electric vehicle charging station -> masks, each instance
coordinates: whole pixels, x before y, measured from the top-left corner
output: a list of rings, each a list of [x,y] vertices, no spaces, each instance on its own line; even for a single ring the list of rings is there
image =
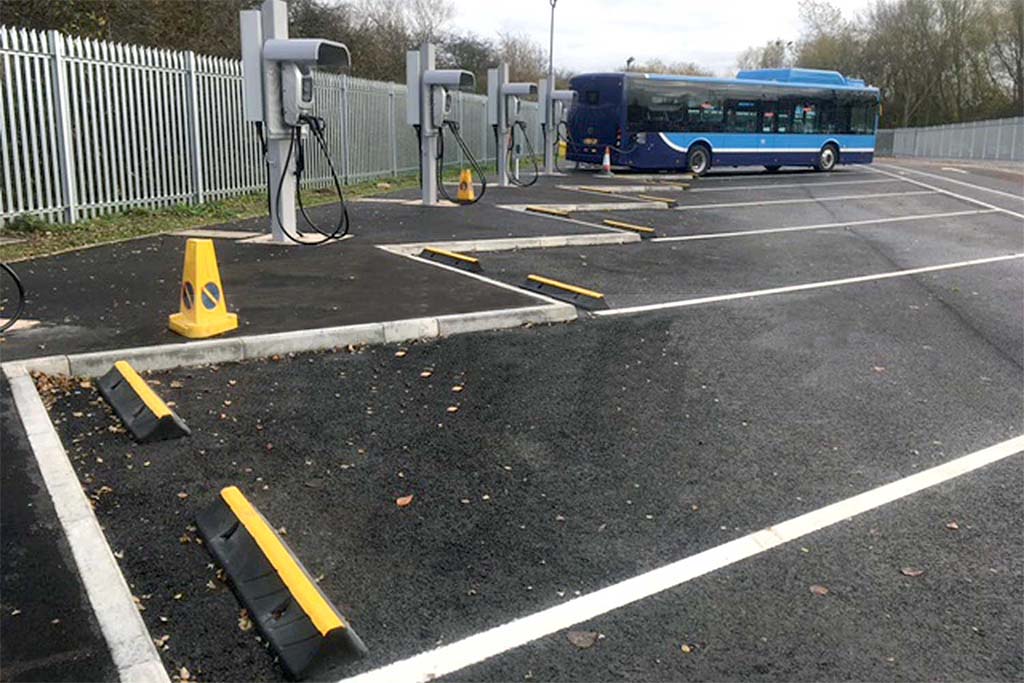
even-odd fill
[[[420,149],[420,175],[422,187],[421,196],[423,206],[438,206],[438,190],[446,196],[439,176],[443,166],[443,128],[448,126],[486,187],[486,183],[482,173],[458,132],[458,127],[453,110],[453,90],[472,91],[475,86],[475,77],[471,72],[459,69],[436,69],[436,47],[429,43],[423,43],[419,49],[408,51],[406,56],[407,78],[407,123],[417,130]]]
[[[510,136],[513,143],[515,127],[522,127],[525,140],[529,143],[521,113],[521,97],[538,94],[537,85],[533,83],[517,82],[509,82],[509,66],[503,63],[497,67],[488,70],[488,121],[496,133],[498,187],[507,187],[518,182],[517,173],[515,181],[509,178],[509,146],[506,142]]]
[[[335,67],[347,70],[350,66],[350,54],[345,44],[321,39],[288,39],[288,6],[283,0],[265,0],[259,10],[242,10],[240,16],[245,120],[256,124],[264,146],[269,196],[271,238],[274,243],[318,243],[343,236],[348,231],[348,217],[340,185],[324,141],[321,122],[312,115],[314,98],[313,67]],[[298,195],[299,207],[307,222],[325,238],[316,242],[307,242],[296,237],[296,198],[300,183],[304,156],[303,145],[311,131],[328,160],[341,203],[341,217],[334,231],[328,234],[311,223],[301,204],[301,194]]]
[[[561,139],[559,128],[562,124],[568,108],[575,100],[576,92],[571,90],[559,90],[554,88],[554,82],[547,79],[540,79],[540,89],[544,115],[543,121],[544,153],[544,175],[553,175],[557,172],[555,159],[557,153],[555,149]]]

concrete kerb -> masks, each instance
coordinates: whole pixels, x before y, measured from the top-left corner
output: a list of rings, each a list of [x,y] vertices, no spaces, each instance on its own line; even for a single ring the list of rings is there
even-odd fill
[[[434,247],[459,252],[477,252],[475,253],[572,246],[592,246],[625,244],[641,241],[637,235],[620,231],[610,231],[605,233],[577,235],[564,235],[476,240],[458,240],[438,242],[424,242],[377,245],[382,250],[405,256],[417,256],[425,247]]]

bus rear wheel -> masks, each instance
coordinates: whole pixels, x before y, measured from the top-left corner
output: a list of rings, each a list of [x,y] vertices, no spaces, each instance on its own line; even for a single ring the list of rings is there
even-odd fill
[[[829,172],[834,170],[838,162],[839,154],[838,150],[833,144],[828,144],[821,149],[815,168],[820,171]]]
[[[778,171],[781,167],[780,165],[765,165],[764,168],[770,173],[774,173]]]
[[[709,149],[703,145],[699,144],[690,148],[687,157],[687,169],[696,176],[702,176],[707,172],[711,164],[711,154]]]

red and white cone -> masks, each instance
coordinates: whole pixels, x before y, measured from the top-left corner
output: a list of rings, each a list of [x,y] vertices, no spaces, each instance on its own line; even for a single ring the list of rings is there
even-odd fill
[[[611,169],[610,148],[606,146],[605,149],[602,161],[602,170],[600,175],[613,175]]]

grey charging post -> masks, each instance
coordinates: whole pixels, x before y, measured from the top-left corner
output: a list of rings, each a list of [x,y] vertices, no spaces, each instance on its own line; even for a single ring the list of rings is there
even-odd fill
[[[438,204],[438,179],[437,168],[439,138],[446,122],[453,120],[453,90],[473,91],[476,79],[471,72],[459,69],[436,69],[436,47],[429,43],[423,43],[419,49],[408,51],[406,57],[407,87],[407,123],[419,130],[420,158],[420,169],[422,188],[421,194],[423,206],[434,206]]]
[[[512,129],[521,119],[521,98],[537,94],[538,89],[536,84],[523,82],[509,82],[509,67],[505,62],[496,67],[488,70],[488,122],[497,132],[497,157],[498,187],[510,187],[508,171],[508,152],[506,141]]]
[[[558,129],[567,109],[575,99],[576,91],[568,90],[559,90],[554,88],[554,82],[549,79],[541,79],[539,90],[543,108],[544,160],[544,175],[552,175],[556,174],[555,164],[556,146],[559,140]]]
[[[302,126],[301,116],[311,115],[314,97],[312,69],[316,66],[347,68],[351,65],[349,51],[344,44],[322,39],[288,39],[288,6],[283,0],[265,0],[259,10],[242,10],[240,15],[245,121],[261,124],[265,136],[270,202],[270,225],[273,242],[288,243],[296,231],[296,204],[295,153],[289,154],[296,128]]]

